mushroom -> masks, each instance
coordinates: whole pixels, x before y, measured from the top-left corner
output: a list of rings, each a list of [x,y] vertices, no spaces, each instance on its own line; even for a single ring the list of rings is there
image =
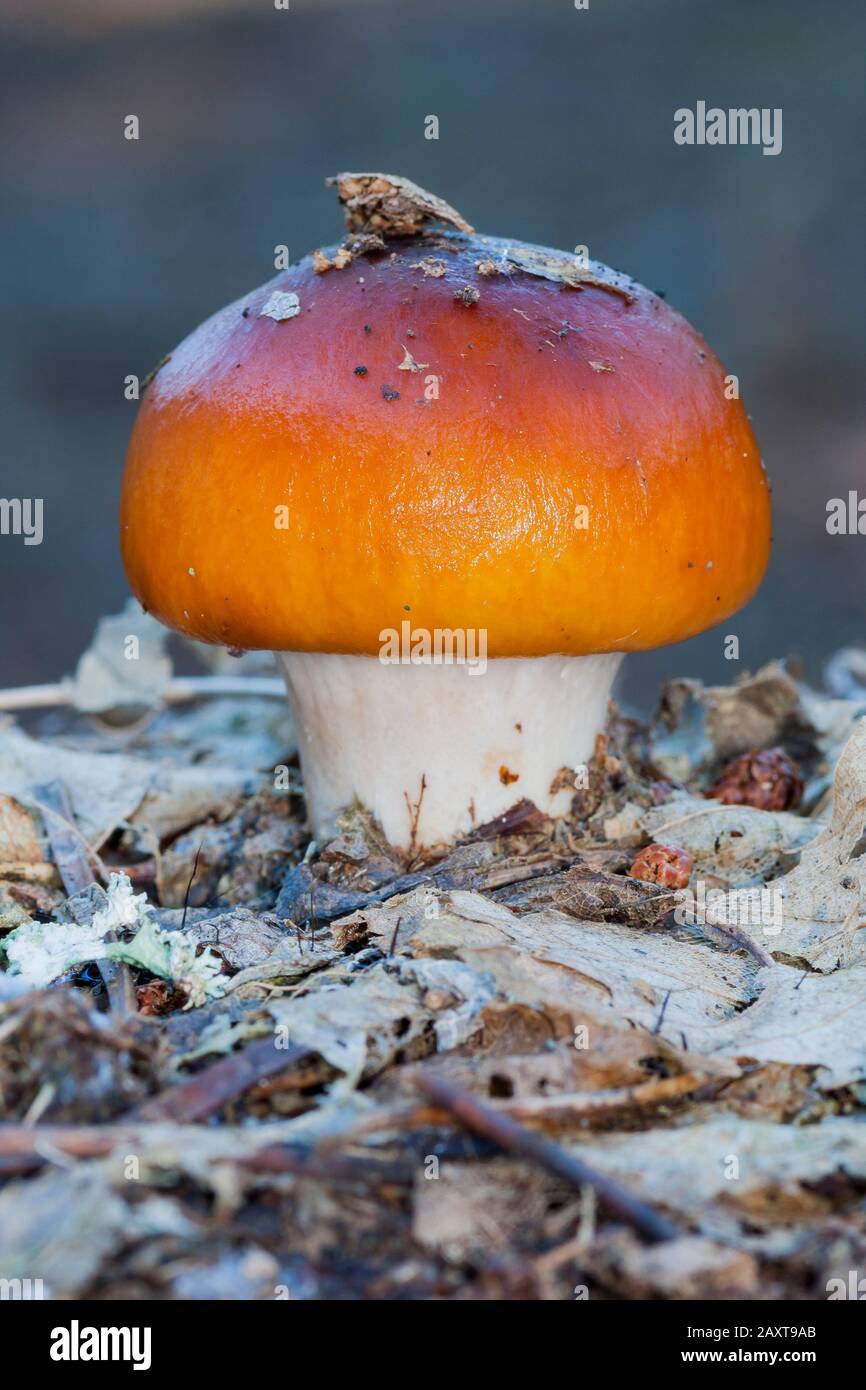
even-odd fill
[[[393,845],[416,848],[450,840],[526,799],[551,816],[569,808],[571,771],[590,759],[622,654],[684,640],[730,616],[754,595],[766,567],[770,537],[769,488],[749,421],[720,364],[694,329],[659,297],[607,267],[543,248],[476,234],[448,205],[395,176],[354,174],[336,180],[351,227],[344,245],[308,257],[208,320],[170,354],[143,395],[127,458],[121,509],[122,554],[132,589],[149,613],[192,638],[233,648],[271,648],[283,672],[296,722],[309,817],[317,838],[332,832],[339,809],[357,800],[374,814]],[[432,258],[444,264],[444,274],[424,274]]]

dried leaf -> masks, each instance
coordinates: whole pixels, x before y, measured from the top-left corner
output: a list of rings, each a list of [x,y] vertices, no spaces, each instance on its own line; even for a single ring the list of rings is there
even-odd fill
[[[392,941],[397,925],[397,948],[418,957],[455,958],[493,979],[501,999],[529,1005],[549,1015],[560,1036],[581,1025],[655,1028],[663,1009],[667,1035],[673,1037],[681,1023],[727,1018],[755,996],[754,962],[718,953],[707,945],[682,943],[667,936],[618,925],[582,922],[552,910],[519,916],[473,892],[418,890],[382,907],[365,910],[364,917],[370,937],[383,943]]]
[[[835,776],[832,818],[829,826],[805,848],[798,866],[772,882],[781,904],[785,926],[778,945],[789,954],[807,959],[821,969],[833,969],[843,958],[862,957],[865,945],[862,936],[844,942],[840,928],[847,923],[856,933],[866,912],[866,720],[859,720],[838,762]]]
[[[168,633],[163,626],[143,610],[135,600],[129,600],[123,613],[100,619],[90,646],[80,659],[72,685],[74,706],[84,712],[103,714],[115,709],[142,707],[152,708],[158,705],[172,677],[172,662],[165,649]]]
[[[832,1091],[866,1079],[866,966],[859,965],[825,977],[779,966],[761,972],[757,980],[764,985],[760,997],[739,1015],[711,1027],[690,1024],[685,1030],[690,1050],[713,1055],[820,1068],[819,1088]]]
[[[641,837],[681,848],[690,854],[699,873],[713,873],[743,886],[761,881],[787,857],[800,853],[820,832],[820,825],[787,812],[767,812],[745,806],[730,806],[681,793],[676,793],[661,805],[647,808],[628,806],[617,816],[605,822],[605,831],[609,839],[617,842],[638,843]]]
[[[405,178],[382,173],[342,173],[327,180],[328,185],[336,187],[340,201],[344,206],[348,230],[353,233],[378,233],[385,237],[411,236],[421,231],[429,222],[444,222],[468,234],[474,229],[447,203]]]
[[[652,926],[673,909],[677,901],[676,893],[658,884],[645,882],[622,875],[600,871],[592,871],[577,867],[558,877],[551,901],[553,906],[575,917],[593,921],[623,922],[631,925]]]

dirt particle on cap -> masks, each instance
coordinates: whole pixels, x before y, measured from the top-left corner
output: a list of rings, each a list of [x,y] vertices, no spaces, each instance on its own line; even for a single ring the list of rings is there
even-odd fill
[[[501,273],[500,268],[492,259],[487,258],[477,261],[475,268],[477,273],[483,277],[491,277]]]
[[[432,257],[425,257],[420,260],[412,267],[413,271],[421,270],[425,278],[441,278],[445,276],[447,267],[445,261],[441,259]]]
[[[381,393],[384,400],[389,402],[397,400],[400,396],[400,392],[391,386],[384,383],[381,388]]]
[[[519,780],[519,774],[514,773],[506,765],[501,765],[499,769],[499,779],[503,786],[508,786]]]
[[[478,303],[480,296],[480,292],[477,288],[467,284],[459,290],[455,291],[454,296],[455,301],[462,304],[467,307],[471,307]]]
[[[593,371],[597,373],[611,373],[615,372],[615,368],[613,364],[604,360],[590,360],[588,364]]]
[[[397,365],[397,370],[415,373],[420,373],[428,367],[430,363],[422,363],[415,360],[403,343],[402,345],[404,353],[404,357],[400,364]]]
[[[269,317],[280,324],[300,314],[300,303],[298,295],[293,292],[274,291],[270,296],[259,313],[259,317]]]
[[[368,368],[363,365],[357,365],[354,369],[354,375],[361,377],[367,376],[368,372]]]

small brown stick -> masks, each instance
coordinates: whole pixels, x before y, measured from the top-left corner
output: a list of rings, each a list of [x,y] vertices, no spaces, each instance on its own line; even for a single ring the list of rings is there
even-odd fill
[[[208,1118],[232,1101],[236,1100],[260,1082],[288,1068],[310,1059],[314,1054],[308,1047],[277,1048],[274,1036],[267,1036],[251,1044],[242,1050],[222,1058],[187,1081],[169,1088],[130,1113],[131,1119],[151,1122],[169,1120],[184,1123],[196,1123]]]
[[[417,851],[417,834],[423,800],[427,784],[426,773],[422,773],[419,795],[415,803],[411,802],[408,793],[404,791],[404,796],[410,816],[410,843],[408,853],[410,863]]]
[[[264,1146],[246,1157],[217,1159],[216,1163],[228,1163],[246,1170],[258,1173],[289,1174],[337,1183],[387,1184],[411,1187],[415,1179],[417,1164],[404,1161],[391,1162],[359,1156],[310,1154],[299,1153],[286,1145],[274,1144]]]
[[[467,1090],[423,1068],[414,1077],[417,1088],[430,1099],[444,1108],[466,1128],[496,1144],[507,1152],[534,1162],[577,1189],[589,1184],[605,1206],[653,1242],[676,1239],[680,1233],[677,1227],[647,1204],[636,1198],[615,1180],[597,1171],[543,1136],[526,1129],[509,1116],[497,1112],[479,1101]]]
[[[402,923],[402,916],[398,916],[394,929],[389,947],[388,956],[393,957],[395,953],[398,937],[400,927]]]
[[[183,931],[185,927],[189,905],[190,896],[198,868],[199,861],[202,851],[204,842],[202,841],[199,845],[195,855],[190,876],[186,888],[183,905],[182,919],[179,930]]]
[[[741,949],[752,955],[762,966],[774,966],[776,963],[771,955],[744,930],[736,924],[727,923],[712,919],[708,913],[705,921],[700,924],[702,932],[710,939],[725,945],[732,949]]]

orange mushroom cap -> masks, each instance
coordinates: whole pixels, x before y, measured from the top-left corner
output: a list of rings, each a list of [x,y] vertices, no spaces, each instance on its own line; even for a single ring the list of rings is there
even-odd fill
[[[588,270],[561,253],[450,229],[391,239],[384,250],[356,254],[341,268],[328,268],[336,252],[316,253],[207,320],[172,353],[143,396],[127,459],[121,510],[122,555],[134,594],[162,622],[199,640],[239,648],[377,654],[384,630],[410,617],[413,627],[486,630],[490,657],[642,650],[687,638],[735,613],[757,590],[767,563],[770,539],[770,489],[741,401],[729,398],[722,366],[693,328],[655,294],[596,263]]]

